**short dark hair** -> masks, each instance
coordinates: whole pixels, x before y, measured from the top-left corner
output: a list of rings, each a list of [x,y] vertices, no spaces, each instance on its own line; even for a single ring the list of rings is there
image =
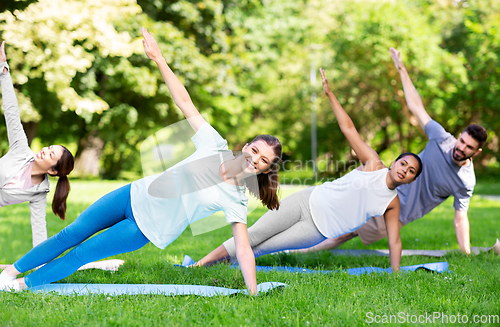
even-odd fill
[[[466,127],[463,132],[466,133],[475,139],[479,144],[479,148],[483,148],[482,147],[485,143],[487,139],[487,132],[485,128],[479,125],[475,124],[471,124]]]
[[[419,167],[418,167],[416,175],[414,179],[416,179],[421,173],[423,168],[423,164],[420,157],[417,155],[411,152],[407,152],[400,154],[395,161],[397,161],[402,158],[406,156],[411,156],[415,158],[418,161]]]

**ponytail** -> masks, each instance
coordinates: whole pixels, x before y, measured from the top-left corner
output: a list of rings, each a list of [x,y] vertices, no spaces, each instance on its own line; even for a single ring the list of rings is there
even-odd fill
[[[73,156],[69,150],[63,146],[63,153],[61,157],[53,168],[58,173],[54,176],[59,176],[55,192],[52,203],[52,210],[54,214],[58,216],[64,221],[67,207],[66,206],[66,200],[69,194],[70,188],[70,184],[67,175],[73,170],[74,166],[74,160]]]
[[[70,185],[69,180],[67,176],[60,176],[57,182],[56,188],[52,203],[52,210],[54,214],[58,216],[63,220],[65,219],[66,205],[66,200],[69,194],[70,189]]]
[[[268,145],[272,147],[276,156],[275,160],[271,163],[270,172],[257,175],[257,178],[251,177],[245,179],[247,188],[252,195],[261,200],[262,204],[266,206],[270,210],[278,210],[280,205],[278,195],[279,177],[278,164],[281,160],[282,152],[282,145],[276,137],[269,135],[258,135],[251,143],[259,140],[263,141]]]

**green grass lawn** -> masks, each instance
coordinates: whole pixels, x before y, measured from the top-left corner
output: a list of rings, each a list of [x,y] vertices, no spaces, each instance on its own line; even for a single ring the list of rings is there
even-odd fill
[[[415,321],[433,315],[446,315],[449,322],[460,321],[485,318],[481,315],[500,315],[500,257],[489,253],[468,256],[452,253],[443,258],[402,257],[402,266],[429,262],[448,261],[451,272],[442,274],[421,271],[396,275],[380,274],[353,276],[342,273],[327,275],[316,275],[281,273],[257,273],[258,282],[275,281],[286,283],[290,286],[256,297],[240,295],[208,298],[193,296],[168,297],[159,295],[121,296],[94,295],[90,296],[66,296],[33,294],[26,292],[15,294],[0,292],[0,326],[129,326],[183,326],[196,325],[251,326],[345,326],[368,325],[373,322],[391,318],[394,326],[404,321],[409,325],[429,325],[430,320]],[[146,283],[210,285],[241,289],[245,287],[241,272],[222,265],[197,269],[184,269],[172,267],[188,254],[197,260],[231,236],[231,228],[227,226],[205,234],[192,236],[190,228],[163,251],[150,244],[135,252],[116,256],[126,262],[117,272],[93,271],[80,271],[61,281],[67,283]],[[454,232],[452,199],[449,199],[427,216],[403,228],[402,233],[403,249],[459,249]],[[28,204],[0,208],[0,263],[12,263],[31,248],[31,233]],[[356,257],[334,256],[328,251],[302,255],[268,255],[257,259],[257,265],[287,265],[323,269],[340,269],[367,266],[390,267],[389,258],[368,256]],[[102,195],[125,184],[125,182],[95,182],[73,181],[68,208],[68,218],[64,222],[48,211],[47,219],[49,235],[53,235],[73,221],[85,208]],[[474,195],[469,212],[472,246],[491,246],[500,235],[498,228],[499,202]],[[359,239],[354,239],[341,247],[355,249],[387,249],[387,240],[382,240],[368,247],[363,246]],[[262,207],[249,214],[248,222],[252,225],[265,211]],[[285,196],[298,190],[286,187],[281,194]],[[499,190],[498,184],[487,189]],[[442,317],[434,322],[447,321]],[[489,324],[480,322],[471,326]]]

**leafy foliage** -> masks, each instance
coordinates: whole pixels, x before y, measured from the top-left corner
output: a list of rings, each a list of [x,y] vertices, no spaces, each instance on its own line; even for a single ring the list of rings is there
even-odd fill
[[[168,63],[186,86],[199,110],[209,115],[212,124],[236,149],[260,133],[273,134],[281,138],[286,160],[311,160],[311,111],[315,109],[318,122],[318,152],[323,160],[323,177],[343,173],[345,161],[355,159],[330,110],[327,99],[323,96],[319,79],[312,84],[309,73],[323,67],[338,98],[367,142],[378,151],[388,164],[401,151],[421,151],[427,139],[407,108],[399,77],[388,54],[389,46],[400,50],[406,65],[430,115],[455,135],[472,122],[482,124],[490,131],[490,141],[475,164],[498,169],[499,101],[496,95],[499,87],[499,3],[487,0],[430,2],[425,0],[403,2],[385,1],[288,1],[184,0],[167,2],[144,0],[116,0],[104,2],[89,0],[41,0],[37,1],[8,1],[0,7],[0,34],[7,44],[7,52],[23,113],[23,121],[38,121],[37,138],[43,143],[73,143],[77,145],[77,157],[81,154],[90,136],[97,136],[105,143],[101,159],[103,177],[117,178],[123,170],[141,173],[138,144],[154,131],[184,118],[175,106],[157,68],[144,56],[140,39],[140,27],[145,26],[154,34]],[[8,146],[2,138],[0,149],[4,153]],[[0,124],[0,132],[5,132],[4,124]]]

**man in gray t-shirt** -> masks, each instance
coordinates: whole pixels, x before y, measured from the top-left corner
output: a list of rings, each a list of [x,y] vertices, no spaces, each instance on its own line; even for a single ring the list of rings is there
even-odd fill
[[[424,130],[429,140],[425,148],[419,155],[423,163],[423,169],[421,175],[412,183],[399,186],[397,189],[401,204],[400,219],[400,227],[422,217],[443,202],[450,196],[454,196],[454,206],[455,210],[454,225],[458,242],[462,251],[468,254],[470,253],[470,243],[469,224],[467,212],[475,183],[475,178],[472,157],[480,153],[487,137],[486,129],[478,125],[469,125],[456,139],[428,115],[419,96],[401,59],[399,52],[391,47],[390,54],[401,77],[407,103],[410,110]],[[358,236],[366,246],[387,236],[384,217],[374,217],[357,230],[334,239],[329,239],[311,248],[297,251],[304,252],[334,248],[357,236]]]

